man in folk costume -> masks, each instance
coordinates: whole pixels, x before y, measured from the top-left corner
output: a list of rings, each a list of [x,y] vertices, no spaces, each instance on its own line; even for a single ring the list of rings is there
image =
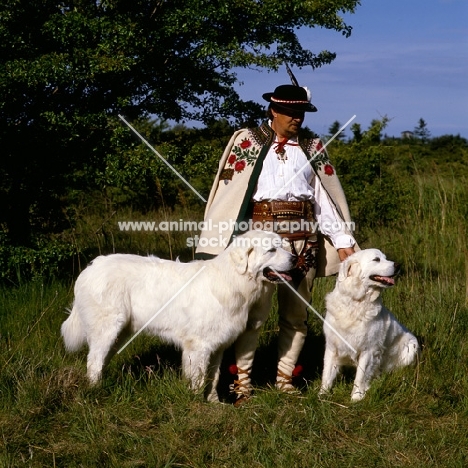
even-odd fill
[[[205,213],[205,226],[198,243],[196,257],[200,259],[210,258],[220,253],[234,237],[247,227],[247,220],[256,229],[274,230],[286,239],[293,253],[298,254],[298,265],[293,276],[293,284],[298,293],[308,304],[311,299],[312,281],[317,276],[329,276],[337,273],[341,261],[354,252],[355,241],[349,229],[351,219],[343,190],[320,139],[302,140],[297,137],[306,112],[316,112],[308,88],[300,87],[290,73],[294,85],[280,85],[273,91],[262,96],[269,103],[268,112],[269,120],[257,128],[243,129],[234,133],[225,150],[210,194]],[[278,311],[279,315],[278,362],[276,388],[286,392],[293,392],[292,375],[305,340],[307,331],[307,307],[293,290],[281,283],[278,287]],[[267,318],[271,307],[271,294],[266,295],[269,299],[251,309],[246,330],[234,344],[238,377],[231,388],[237,397],[236,404],[240,404],[251,395],[252,387],[250,376],[261,327]],[[272,288],[268,283],[264,288]],[[319,233],[315,228],[318,223]]]

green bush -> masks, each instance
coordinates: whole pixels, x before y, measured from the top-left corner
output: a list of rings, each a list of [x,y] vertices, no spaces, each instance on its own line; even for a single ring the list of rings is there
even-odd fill
[[[59,238],[50,238],[44,237],[38,238],[31,246],[14,246],[8,240],[4,232],[0,232],[0,279],[16,283],[20,283],[26,280],[41,278],[56,275],[63,275],[65,270],[62,268],[66,265],[69,266],[76,252],[74,246],[67,242]]]
[[[111,147],[115,149],[102,160],[68,174],[65,181],[66,191],[61,185],[60,194],[49,194],[59,206],[54,212],[60,212],[60,223],[55,216],[38,216],[30,210],[30,224],[33,231],[28,243],[15,242],[5,226],[0,238],[0,278],[14,281],[46,275],[60,275],[68,273],[72,260],[80,268],[96,255],[115,251],[147,253],[172,256],[176,245],[183,248],[184,239],[154,233],[120,233],[117,228],[117,220],[157,220],[180,219],[202,220],[204,205],[202,200],[157,156],[123,126],[115,134]],[[468,176],[468,145],[466,139],[449,135],[431,139],[427,142],[382,138],[382,131],[388,119],[373,122],[369,129],[350,142],[334,141],[329,148],[331,157],[343,186],[357,230],[356,236],[361,244],[375,228],[395,227],[409,216],[410,201],[421,196],[415,177],[431,177],[436,181],[441,177],[455,180],[462,176]],[[233,130],[227,121],[214,122],[202,129],[189,129],[181,125],[168,130],[164,123],[143,121],[134,123],[138,130],[159,152],[203,197],[207,200],[217,169],[219,160]],[[181,252],[184,258],[191,258],[192,252]]]
[[[401,209],[408,194],[408,187],[400,181],[391,169],[392,157],[394,149],[390,147],[386,147],[381,144],[371,146],[361,143],[341,144],[332,152],[332,159],[344,189],[349,205],[352,217],[356,225],[357,231],[388,224],[398,219],[401,214]]]

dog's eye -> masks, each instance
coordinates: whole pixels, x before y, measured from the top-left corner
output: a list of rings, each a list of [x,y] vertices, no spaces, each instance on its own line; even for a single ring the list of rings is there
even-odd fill
[[[278,250],[276,248],[272,248],[268,250],[267,253],[274,253]]]
[[[373,259],[373,261],[378,262],[380,262],[381,259],[378,257],[377,257]]]

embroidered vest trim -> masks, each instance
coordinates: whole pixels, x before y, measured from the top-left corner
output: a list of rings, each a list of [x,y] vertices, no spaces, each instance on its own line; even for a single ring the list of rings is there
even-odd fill
[[[263,122],[259,127],[251,128],[248,129],[250,135],[255,144],[262,147],[266,145],[269,147],[272,145],[275,140],[275,131],[271,128],[267,122]],[[298,141],[299,145],[304,152],[309,158],[314,150],[314,138],[312,139],[302,139]]]

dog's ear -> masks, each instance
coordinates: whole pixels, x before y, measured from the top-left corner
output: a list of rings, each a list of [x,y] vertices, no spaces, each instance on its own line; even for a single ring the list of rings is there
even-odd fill
[[[341,282],[345,280],[347,276],[348,260],[344,260],[340,265],[338,274],[337,281]]]
[[[246,273],[248,269],[249,255],[253,251],[253,247],[249,247],[248,249],[238,247],[230,251],[230,257],[233,262],[238,273],[242,275]]]
[[[340,266],[338,277],[338,281],[343,281],[350,277],[359,277],[361,273],[361,269],[358,261],[352,258],[344,260]]]
[[[339,272],[337,285],[342,293],[351,297],[355,300],[358,301],[362,300],[365,296],[366,292],[361,276],[362,271],[359,263],[356,259],[350,258],[347,259],[341,264]]]

